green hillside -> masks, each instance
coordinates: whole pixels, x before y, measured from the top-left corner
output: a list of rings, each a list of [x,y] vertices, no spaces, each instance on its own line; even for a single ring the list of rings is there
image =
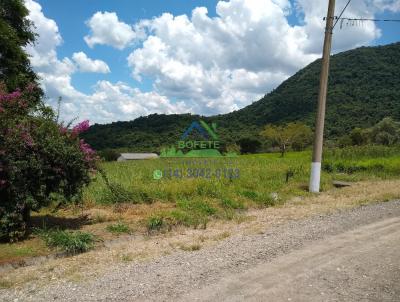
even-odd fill
[[[370,127],[388,115],[400,121],[400,54],[400,42],[390,45],[375,47],[364,47],[342,53],[332,56],[330,77],[329,82],[326,127],[326,135],[331,138],[335,138],[344,134],[355,127]],[[313,127],[318,90],[320,67],[321,61],[317,60],[298,72],[260,100],[240,110],[227,114],[204,118],[207,121],[217,121],[219,136],[228,143],[235,142],[244,137],[257,137],[261,128],[267,123],[281,124],[293,121],[302,121]],[[199,119],[198,115],[159,115],[155,114],[147,117],[142,117],[130,122],[120,122],[104,125],[95,125],[84,135],[85,139],[97,149],[114,148],[127,148],[138,151],[159,151],[161,146],[166,146],[174,143],[180,136],[193,120]]]

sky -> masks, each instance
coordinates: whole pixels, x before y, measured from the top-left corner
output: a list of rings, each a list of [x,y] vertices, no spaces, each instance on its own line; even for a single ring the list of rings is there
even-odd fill
[[[324,30],[323,18],[326,14],[328,1],[314,0],[167,0],[121,0],[117,1],[105,0],[25,0],[29,12],[29,18],[35,25],[35,30],[39,36],[36,43],[27,47],[32,66],[39,76],[49,105],[56,107],[58,98],[62,97],[61,116],[64,121],[88,119],[92,123],[108,123],[118,121],[127,121],[154,113],[188,113],[210,115],[230,112],[247,106],[275,88],[289,77],[321,56]],[[400,24],[366,22],[353,26],[345,22],[342,27],[337,26],[334,31],[332,52],[336,53],[362,46],[372,46],[399,42]],[[383,18],[400,19],[400,0],[352,0],[343,17]],[[337,0],[335,14],[339,15],[348,0]]]

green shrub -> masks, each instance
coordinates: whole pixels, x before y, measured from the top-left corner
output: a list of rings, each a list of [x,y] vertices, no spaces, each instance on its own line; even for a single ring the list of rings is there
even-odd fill
[[[99,157],[103,159],[105,161],[117,161],[117,160],[120,155],[120,153],[114,150],[110,149],[105,149],[98,152]]]
[[[69,254],[76,254],[86,252],[94,247],[95,238],[93,234],[78,231],[74,232],[66,231],[56,229],[58,230],[52,230],[42,231],[39,233],[40,237],[44,240],[46,244],[50,247],[59,249]]]
[[[240,146],[240,150],[241,154],[247,154],[256,153],[260,148],[262,144],[261,143],[259,140],[251,138],[242,138],[236,143]]]
[[[322,170],[327,172],[329,173],[333,173],[334,171],[334,167],[333,163],[329,162],[323,162],[322,165]]]
[[[162,217],[157,215],[158,216],[150,216],[147,220],[147,224],[146,224],[148,231],[160,230],[164,225],[164,221]]]

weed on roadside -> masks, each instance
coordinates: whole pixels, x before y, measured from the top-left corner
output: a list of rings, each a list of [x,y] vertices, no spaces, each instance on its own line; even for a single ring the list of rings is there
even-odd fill
[[[129,226],[122,222],[117,222],[117,223],[109,225],[106,228],[106,230],[112,233],[117,234],[121,234],[125,233],[126,234],[130,234],[131,232],[131,228],[130,230]]]
[[[196,243],[195,244],[191,244],[187,245],[181,244],[178,246],[181,250],[189,252],[197,251],[201,249],[201,245]]]
[[[49,230],[41,230],[36,233],[45,241],[46,245],[52,248],[55,248],[72,255],[89,251],[91,249],[94,247],[95,240],[95,236],[93,234],[79,231],[74,232],[56,229]]]

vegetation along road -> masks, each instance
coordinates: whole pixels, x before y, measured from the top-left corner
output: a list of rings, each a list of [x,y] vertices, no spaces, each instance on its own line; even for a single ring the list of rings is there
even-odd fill
[[[127,263],[116,265],[99,275],[93,275],[77,282],[62,280],[41,286],[31,283],[20,288],[0,290],[0,300],[5,301],[193,301],[343,301],[397,301],[400,294],[400,254],[398,250],[400,243],[400,201],[389,201],[340,210],[289,221],[249,234],[243,234],[226,238],[214,245],[190,252],[181,251],[165,255],[149,261]]]

